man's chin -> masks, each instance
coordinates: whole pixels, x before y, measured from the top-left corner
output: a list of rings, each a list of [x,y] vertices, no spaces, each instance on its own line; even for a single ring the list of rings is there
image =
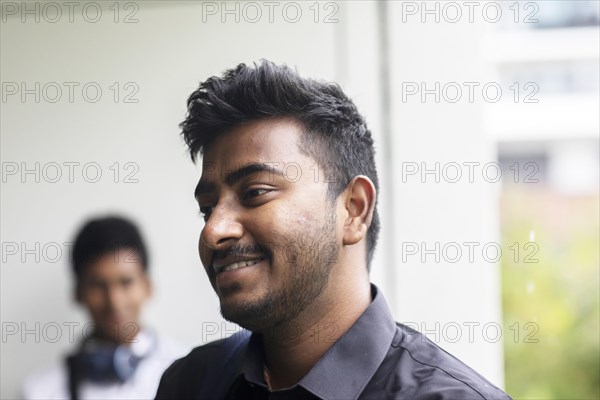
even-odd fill
[[[134,341],[139,329],[139,325],[134,321],[120,321],[117,323],[98,325],[98,331],[94,333],[99,339],[119,344],[127,343],[131,343]]]
[[[239,303],[233,304],[233,302],[221,302],[221,314],[223,318],[240,326],[245,329],[255,332],[260,332],[266,329],[273,324],[273,320],[269,318],[270,314],[267,308],[260,304]]]

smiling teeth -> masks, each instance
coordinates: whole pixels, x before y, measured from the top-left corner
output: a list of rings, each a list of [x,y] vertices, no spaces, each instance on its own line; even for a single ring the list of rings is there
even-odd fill
[[[221,272],[229,271],[234,270],[259,263],[262,260],[250,260],[248,261],[243,261],[227,265],[221,268]]]

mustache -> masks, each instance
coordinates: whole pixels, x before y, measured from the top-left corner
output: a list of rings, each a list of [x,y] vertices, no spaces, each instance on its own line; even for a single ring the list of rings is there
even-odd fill
[[[228,249],[224,250],[215,250],[213,253],[213,261],[219,259],[227,257],[239,258],[246,257],[265,256],[269,257],[270,251],[267,247],[257,244],[248,244],[244,245],[237,245]]]

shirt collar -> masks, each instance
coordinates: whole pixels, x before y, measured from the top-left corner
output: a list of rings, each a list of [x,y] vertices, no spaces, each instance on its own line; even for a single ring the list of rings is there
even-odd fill
[[[333,344],[298,384],[322,399],[356,399],[364,389],[383,361],[388,351],[394,337],[396,326],[384,297],[376,286],[372,284],[371,288],[373,300],[364,312],[349,330]],[[262,366],[263,358],[259,335],[252,334],[241,370],[247,380],[264,385],[264,380],[262,376]]]

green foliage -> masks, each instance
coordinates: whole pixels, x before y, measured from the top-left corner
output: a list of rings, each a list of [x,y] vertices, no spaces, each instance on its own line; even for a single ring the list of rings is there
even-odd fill
[[[501,261],[504,325],[512,327],[504,337],[506,391],[516,399],[600,399],[600,232],[598,195],[581,197],[571,197],[544,190],[531,190],[510,186],[504,189],[501,205],[503,250],[517,243],[520,250],[518,257],[516,251],[506,252]],[[535,235],[534,244],[526,245]]]

